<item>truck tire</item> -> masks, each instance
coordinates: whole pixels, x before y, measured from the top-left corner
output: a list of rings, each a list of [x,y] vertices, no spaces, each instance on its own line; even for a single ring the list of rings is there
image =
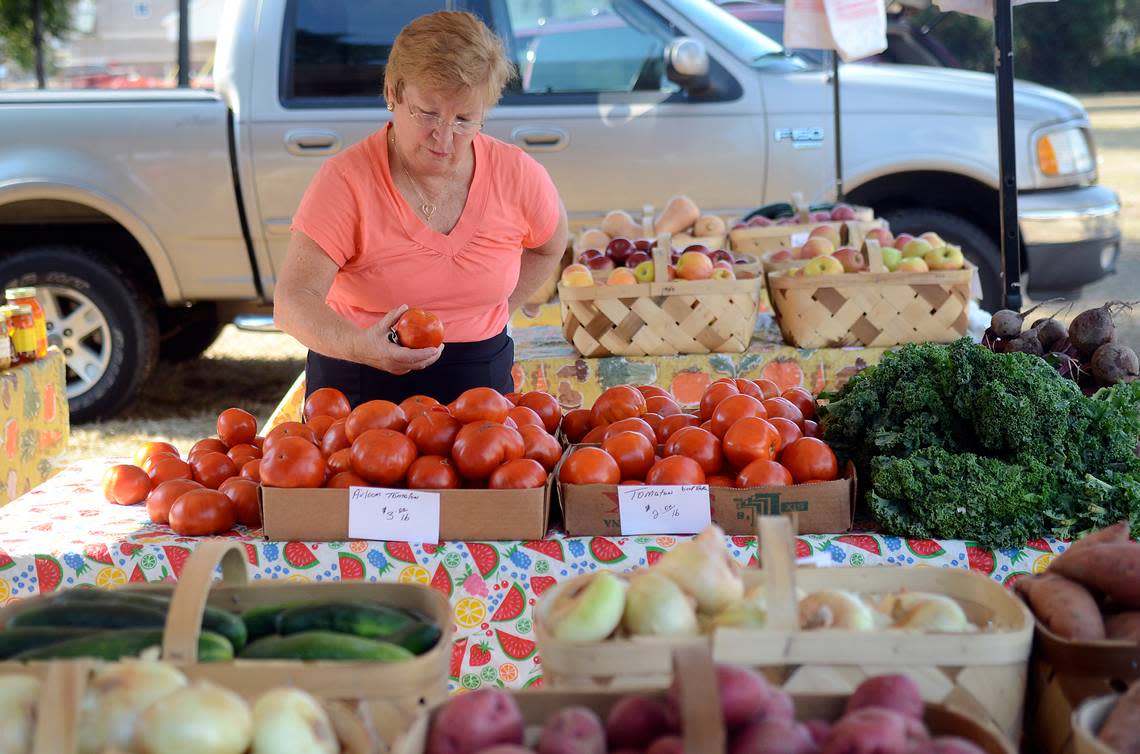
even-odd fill
[[[215,341],[223,328],[225,323],[220,320],[216,303],[210,302],[202,302],[189,307],[164,307],[159,309],[158,318],[160,333],[159,361],[167,363],[180,363],[198,358]]]
[[[1000,251],[994,240],[974,223],[945,211],[930,209],[900,209],[883,213],[883,217],[887,219],[893,234],[908,233],[916,235],[932,230],[949,243],[961,246],[964,256],[978,267],[983,295],[981,307],[990,313],[1001,308],[1002,296],[1000,268]]]
[[[77,423],[110,418],[122,410],[135,399],[157,361],[158,333],[153,306],[130,279],[125,271],[92,249],[76,246],[44,245],[24,249],[0,260],[0,282],[5,286],[34,286],[48,318],[49,342],[62,350],[67,361],[67,394],[71,421]]]

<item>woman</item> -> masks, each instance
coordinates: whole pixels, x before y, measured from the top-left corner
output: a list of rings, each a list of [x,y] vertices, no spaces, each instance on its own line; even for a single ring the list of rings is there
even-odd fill
[[[519,149],[480,133],[486,112],[497,103],[511,71],[500,40],[471,13],[441,12],[417,18],[401,31],[393,45],[384,76],[384,96],[393,120],[388,125],[323,164],[306,192],[293,221],[291,243],[275,291],[275,324],[308,347],[306,395],[321,387],[338,387],[354,406],[379,397],[396,402],[415,394],[425,394],[446,403],[471,386],[512,391],[513,343],[505,331],[510,315],[553,274],[568,239],[566,212],[545,169]],[[408,349],[388,341],[389,331],[409,305],[436,313],[444,323],[445,343],[438,348]]]

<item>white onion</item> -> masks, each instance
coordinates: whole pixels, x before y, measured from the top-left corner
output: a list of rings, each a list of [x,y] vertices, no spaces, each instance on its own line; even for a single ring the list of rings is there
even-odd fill
[[[151,705],[138,719],[135,732],[134,749],[140,754],[241,754],[250,746],[252,722],[249,706],[242,698],[229,690],[208,682],[196,682],[171,693]]]
[[[0,754],[27,754],[31,751],[35,720],[36,705],[41,687],[39,679],[26,675],[0,676]]]
[[[81,704],[78,734],[80,754],[100,754],[108,747],[128,749],[131,743],[137,718],[153,703],[187,684],[186,679],[181,672],[169,665],[156,662],[125,662],[101,667],[92,677]]]
[[[340,749],[338,741],[328,716],[317,700],[307,693],[298,689],[288,688],[271,689],[259,697],[253,706],[253,740],[251,754],[337,754]]]
[[[696,636],[699,630],[694,601],[683,592],[681,588],[667,577],[648,569],[630,576],[623,621],[626,628],[632,635],[683,636]]]
[[[733,560],[724,543],[724,531],[712,524],[693,539],[681,543],[663,556],[653,568],[658,573],[667,576],[697,601],[698,611],[708,615],[717,614],[729,605],[740,600],[744,591],[739,565]]]

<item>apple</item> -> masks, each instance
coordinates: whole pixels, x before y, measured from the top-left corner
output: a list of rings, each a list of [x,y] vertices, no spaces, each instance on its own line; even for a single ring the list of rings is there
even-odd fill
[[[693,252],[698,252],[706,255],[707,256],[713,252],[706,246],[701,244],[690,244],[684,248],[682,253]]]
[[[651,260],[639,263],[633,270],[634,275],[639,282],[644,283],[650,283],[655,281],[655,269],[654,264]]]
[[[732,225],[731,230],[734,231],[745,229],[751,226],[747,223],[741,222],[737,222]]]
[[[724,269],[732,271],[733,269],[733,264],[731,261],[723,259],[718,259],[713,261],[713,269]]]
[[[631,240],[624,237],[615,237],[609,243],[606,248],[607,255],[613,259],[615,265],[620,266],[624,264],[626,259],[635,248]]]
[[[616,265],[613,259],[607,256],[602,256],[591,259],[584,263],[589,269],[597,271],[608,271],[614,269]]]
[[[893,246],[895,239],[889,230],[885,228],[874,228],[868,231],[865,238],[870,240],[874,240],[882,247]]]
[[[892,246],[881,247],[883,263],[888,271],[895,271],[902,257],[902,252]]]
[[[834,248],[840,246],[840,238],[838,230],[832,226],[824,225],[822,226],[817,226],[810,231],[809,238],[824,238],[829,241]]]
[[[933,246],[928,242],[921,238],[914,238],[902,248],[903,257],[925,257],[926,253],[932,250]]]
[[[595,284],[589,269],[585,265],[579,264],[571,264],[564,269],[561,276],[561,282],[565,285],[573,287],[591,286]]]
[[[866,257],[860,251],[850,247],[840,247],[832,256],[840,262],[845,272],[859,272],[867,269]]]
[[[676,279],[677,275],[676,268],[672,263],[666,267],[667,275],[667,280],[672,281]]]
[[[648,252],[652,250],[656,243],[655,239],[638,239],[633,242],[636,250]]]
[[[894,246],[901,251],[905,246],[908,243],[915,238],[913,235],[906,233],[902,233],[895,237]]]
[[[780,262],[790,260],[795,258],[795,254],[791,250],[785,249],[781,249],[774,252],[771,252],[765,256],[765,260],[769,262]]]
[[[903,272],[928,272],[929,268],[923,258],[917,257],[903,257],[898,263],[896,267],[896,271]]]
[[[827,238],[817,237],[808,239],[800,249],[797,255],[798,259],[811,259],[817,257],[831,255],[835,250],[835,246]]]
[[[582,264],[586,264],[592,259],[606,256],[604,252],[597,249],[587,249],[579,254],[577,261]]]
[[[927,241],[931,246],[931,247],[936,249],[947,245],[945,241],[935,232],[925,232],[918,237]]]
[[[750,219],[747,224],[750,227],[767,227],[773,225],[773,221],[768,217],[761,215],[757,215]]]
[[[634,268],[638,265],[646,261],[650,261],[652,257],[649,251],[635,250],[625,259],[625,267]]]
[[[811,259],[803,268],[803,274],[807,276],[836,274],[840,274],[844,273],[844,268],[841,262],[832,256],[821,256]]]
[[[733,271],[729,268],[721,267],[716,267],[712,273],[711,278],[717,280],[734,280],[736,277]]]
[[[730,265],[733,261],[733,257],[731,253],[724,249],[715,249],[709,253],[709,257],[715,262],[720,261],[727,261]]]
[[[792,268],[786,271],[786,275],[789,277],[799,277],[803,275],[803,267],[795,267],[797,268]]]
[[[957,270],[964,267],[965,261],[960,247],[949,244],[932,249],[923,258],[930,270]]]
[[[679,260],[680,256],[680,252],[674,248],[671,252],[670,257],[671,264],[676,265]]]
[[[813,222],[827,222],[831,220],[830,211],[815,211],[810,214],[810,220]]]
[[[687,251],[681,254],[680,258],[676,265],[676,274],[678,278],[688,280],[700,280],[707,279],[711,276],[713,269],[713,262],[707,255],[698,251]]]
[[[636,284],[638,281],[632,270],[624,267],[619,267],[611,271],[606,280],[606,285],[629,285]]]
[[[856,219],[856,215],[854,209],[846,204],[840,203],[833,206],[830,212],[830,219],[833,221],[847,221]]]

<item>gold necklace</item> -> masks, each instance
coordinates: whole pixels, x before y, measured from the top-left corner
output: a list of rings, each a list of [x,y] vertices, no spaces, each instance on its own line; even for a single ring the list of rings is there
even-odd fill
[[[436,210],[436,205],[428,201],[412,177],[401,159],[400,162],[400,167],[418,195],[421,201],[420,210],[423,214],[426,220],[429,220]],[[393,134],[392,141],[393,146],[395,146],[395,138]]]

